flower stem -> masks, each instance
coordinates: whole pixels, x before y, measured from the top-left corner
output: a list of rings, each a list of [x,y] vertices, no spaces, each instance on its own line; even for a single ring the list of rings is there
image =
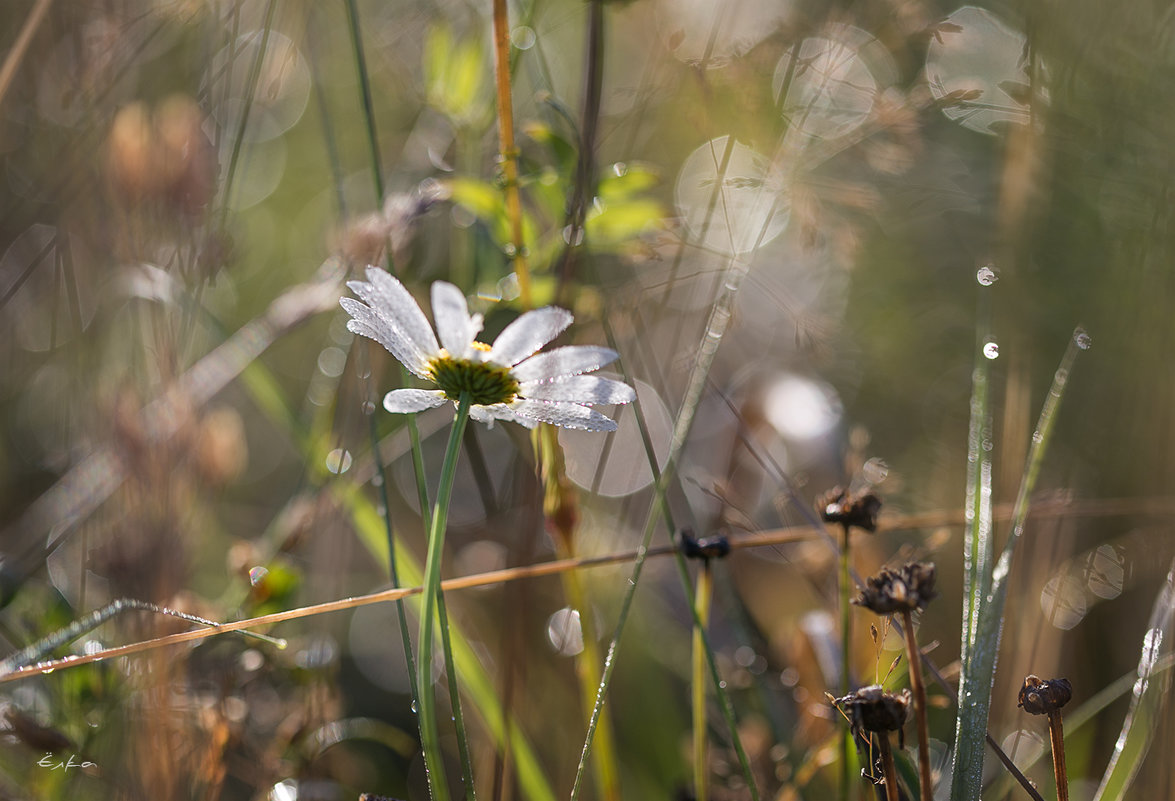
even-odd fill
[[[909,666],[909,674],[917,724],[920,774],[920,801],[933,801],[933,794],[928,743],[928,730],[926,710],[926,692],[922,674],[921,655],[917,643],[910,610],[902,610]]]
[[[436,712],[436,702],[432,686],[432,662],[434,635],[434,620],[437,610],[440,587],[441,564],[449,503],[453,486],[462,436],[469,417],[471,401],[469,392],[463,392],[459,398],[457,411],[445,454],[437,497],[432,514],[423,586],[422,611],[420,621],[418,675],[418,707],[421,738],[432,801],[448,801],[449,796],[440,746]]]
[[[1049,712],[1048,715],[1053,763],[1058,796],[1058,801],[1068,801],[1069,797],[1063,738],[1063,729],[1061,711],[1057,709]]]
[[[846,524],[843,528],[844,540],[840,555],[840,582],[841,631],[842,637],[841,696],[849,694],[850,677],[851,622],[850,609],[851,566],[850,559],[850,529]],[[841,751],[840,800],[847,801],[850,794],[849,790],[852,780],[852,770],[850,762],[850,754],[853,743],[853,735],[847,731],[841,738]]]
[[[888,732],[878,732],[879,748],[882,761],[884,780],[887,801],[899,801],[900,797],[896,769]]]
[[[514,138],[509,56],[510,48],[507,0],[493,0],[493,22],[499,135],[500,141],[500,159],[505,192],[506,210],[510,224],[513,249],[512,260],[519,284],[519,297],[524,307],[531,307],[531,286],[523,233],[523,222],[518,180],[517,151]]]
[[[703,630],[708,624],[712,594],[712,574],[709,560],[704,560],[697,577],[695,592],[695,606],[698,624],[693,629],[692,660],[693,717],[693,751],[694,801],[707,801],[708,795],[707,779],[708,775],[706,693],[706,658]]]

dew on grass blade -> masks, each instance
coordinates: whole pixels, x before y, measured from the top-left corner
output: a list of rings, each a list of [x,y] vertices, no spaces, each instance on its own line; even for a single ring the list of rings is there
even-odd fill
[[[997,281],[999,277],[996,271],[990,266],[983,266],[977,271],[976,278],[979,284],[986,287],[993,285]]]
[[[268,569],[262,566],[255,566],[249,569],[249,581],[252,586],[257,586],[265,580],[269,573]]]
[[[996,360],[999,356],[999,346],[997,342],[993,341],[988,341],[983,346],[982,350],[984,357],[990,360]]]
[[[1082,350],[1089,350],[1092,345],[1092,340],[1089,334],[1082,328],[1078,327],[1074,332],[1073,339],[1078,348]]]

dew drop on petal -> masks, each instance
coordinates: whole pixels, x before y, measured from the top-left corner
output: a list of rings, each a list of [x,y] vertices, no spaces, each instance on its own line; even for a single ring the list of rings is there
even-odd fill
[[[983,345],[982,350],[984,357],[990,360],[994,360],[998,358],[999,354],[999,344],[993,341],[989,341]]]

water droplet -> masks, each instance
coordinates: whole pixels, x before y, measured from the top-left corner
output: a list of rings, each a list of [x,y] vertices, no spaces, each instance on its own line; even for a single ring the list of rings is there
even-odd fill
[[[883,459],[876,457],[872,457],[866,461],[862,467],[862,475],[865,480],[871,484],[878,484],[884,481],[888,477],[889,469],[888,465]]]
[[[535,31],[530,27],[523,25],[513,29],[510,36],[512,44],[519,50],[527,50],[534,46],[536,39]]]
[[[349,469],[352,464],[352,457],[348,450],[340,449],[333,449],[327,456],[325,461],[326,467],[331,473],[338,474],[344,473]]]
[[[617,177],[621,177],[627,174],[628,168],[626,163],[622,162],[617,162],[612,165],[612,171]]]
[[[1076,345],[1082,350],[1088,350],[1092,345],[1092,340],[1089,334],[1084,329],[1079,327],[1074,332],[1073,338]]]
[[[992,360],[997,359],[999,355],[999,344],[993,341],[989,341],[984,344],[982,351],[985,358]]]
[[[362,405],[362,410],[364,414],[369,416],[373,414],[376,408],[374,402],[370,401],[365,401]]]
[[[727,681],[723,680],[719,682],[719,686],[722,690],[727,688]]]
[[[268,569],[262,566],[255,566],[249,569],[249,578],[251,586],[256,586],[263,582],[269,573]]]
[[[558,610],[549,617],[547,631],[548,640],[554,649],[562,655],[573,656],[582,652],[584,648],[584,641],[580,613],[568,606]]]
[[[411,704],[410,708],[412,713],[415,714],[418,712],[417,704],[418,703],[414,700]]]
[[[503,251],[506,256],[513,258],[517,253],[517,249],[513,243],[506,243],[503,247]]]
[[[986,265],[977,270],[976,278],[979,284],[983,286],[991,286],[997,281],[999,277],[995,270],[990,265]]]
[[[376,487],[381,487],[384,483],[384,479],[382,473],[377,473],[372,476],[370,484],[373,486]]]
[[[1043,434],[1039,430],[1033,431],[1032,438],[1033,443],[1038,444],[1042,444],[1044,440]]]
[[[574,246],[578,246],[582,244],[584,239],[584,231],[582,227],[578,227],[571,225],[563,227],[562,236],[565,243]]]

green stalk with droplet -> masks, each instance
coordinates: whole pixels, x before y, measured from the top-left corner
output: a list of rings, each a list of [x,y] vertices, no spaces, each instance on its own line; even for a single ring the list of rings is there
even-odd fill
[[[418,646],[417,689],[420,730],[432,801],[448,801],[449,796],[440,744],[436,713],[436,702],[432,686],[432,661],[434,638],[434,618],[437,612],[440,589],[441,565],[449,504],[455,476],[462,436],[469,417],[471,401],[469,392],[462,392],[446,449],[436,501],[433,508],[425,566]]]

